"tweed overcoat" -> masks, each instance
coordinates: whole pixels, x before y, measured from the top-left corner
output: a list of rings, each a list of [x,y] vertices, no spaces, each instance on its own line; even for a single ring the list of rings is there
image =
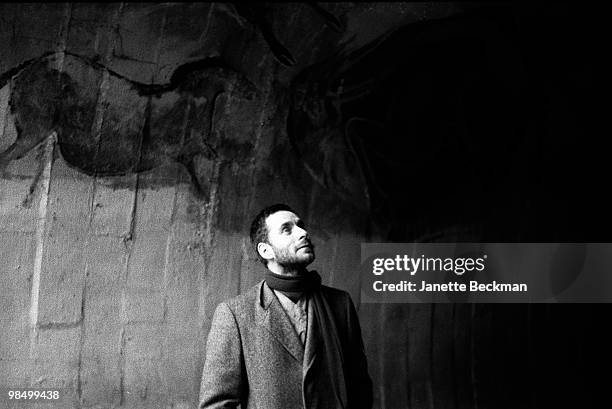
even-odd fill
[[[335,327],[340,342],[331,342],[329,336],[320,333],[313,322],[310,302],[306,346],[302,345],[290,321],[272,290],[262,281],[245,293],[218,305],[214,314],[208,338],[201,387],[199,409],[234,408],[269,409],[370,409],[372,404],[372,385],[367,370],[367,365],[356,311],[348,293],[322,285],[319,293],[328,307],[329,319]],[[341,348],[331,353],[330,348]]]

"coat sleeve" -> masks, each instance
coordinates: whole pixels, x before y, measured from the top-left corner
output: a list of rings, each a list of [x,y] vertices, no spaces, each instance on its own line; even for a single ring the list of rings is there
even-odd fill
[[[366,355],[361,333],[361,330],[356,310],[350,297],[347,293],[347,310],[348,329],[349,331],[348,338],[348,350],[350,355],[347,360],[349,377],[349,382],[347,386],[348,398],[349,403],[348,407],[352,409],[371,409],[373,404],[372,387],[372,382],[368,372]]]
[[[240,405],[245,406],[243,402],[247,383],[245,374],[243,353],[238,326],[234,315],[230,309],[225,303],[221,303],[216,309],[214,313],[206,347],[206,354],[201,384],[199,409],[206,409],[236,408]]]

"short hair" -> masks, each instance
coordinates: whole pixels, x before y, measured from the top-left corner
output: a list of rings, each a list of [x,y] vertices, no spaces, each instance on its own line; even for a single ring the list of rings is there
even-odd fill
[[[267,265],[267,260],[262,257],[258,252],[257,247],[260,242],[268,243],[268,230],[266,220],[270,215],[280,211],[289,211],[295,213],[292,208],[285,204],[274,204],[263,209],[257,214],[251,224],[250,231],[250,238],[256,254],[259,260],[265,265]]]

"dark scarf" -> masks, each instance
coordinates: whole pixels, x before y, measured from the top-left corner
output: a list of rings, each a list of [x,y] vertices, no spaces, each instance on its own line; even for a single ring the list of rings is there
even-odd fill
[[[303,274],[294,277],[292,276],[284,276],[275,274],[268,270],[265,277],[265,281],[270,288],[274,290],[279,291],[295,302],[305,293],[317,290],[321,284],[321,278],[316,271],[309,271]]]

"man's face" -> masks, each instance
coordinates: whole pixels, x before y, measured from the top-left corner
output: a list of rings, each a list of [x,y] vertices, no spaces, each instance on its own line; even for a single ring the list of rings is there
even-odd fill
[[[274,256],[272,260],[277,262],[280,266],[291,267],[301,266],[304,267],[312,262],[315,258],[314,247],[310,241],[303,222],[295,213],[288,211],[279,211],[267,217],[266,222],[268,233],[268,241],[273,251]]]

